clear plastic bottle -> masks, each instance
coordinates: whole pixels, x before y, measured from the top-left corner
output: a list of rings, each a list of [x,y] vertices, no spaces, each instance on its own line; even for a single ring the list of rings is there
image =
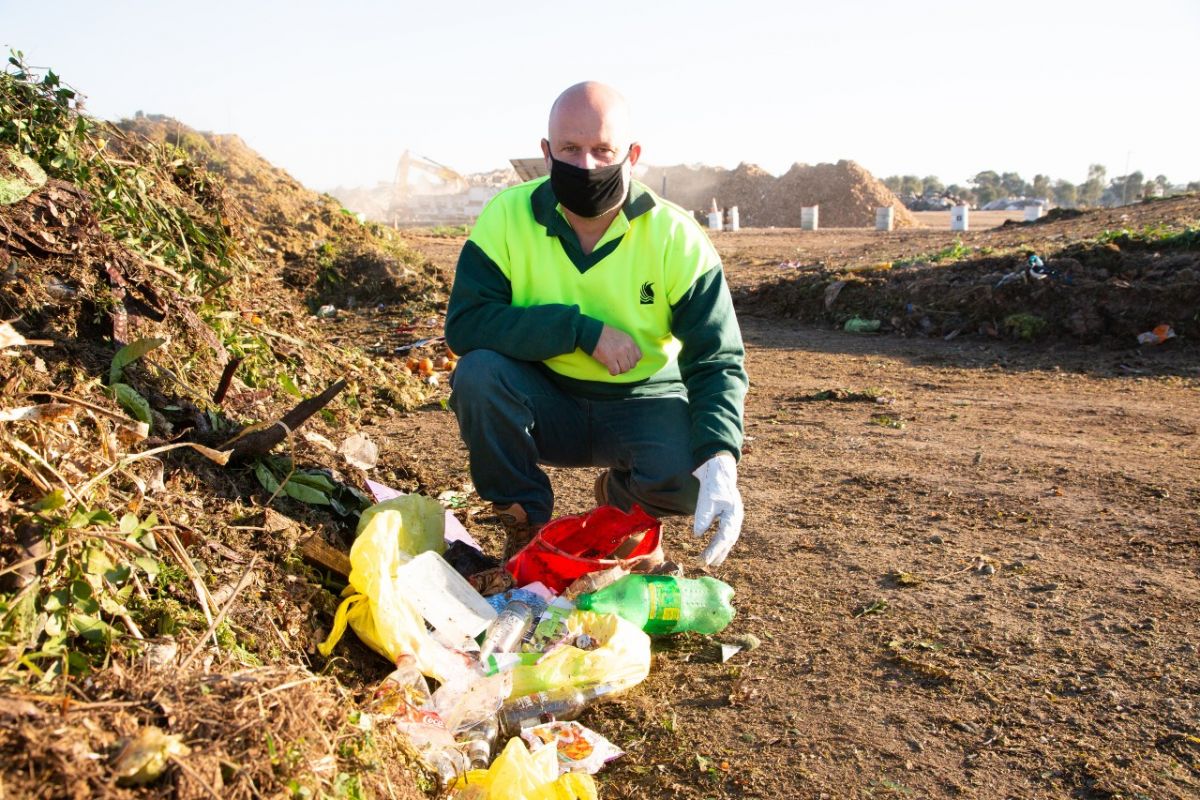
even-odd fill
[[[629,571],[622,566],[618,565],[605,570],[589,573],[575,580],[562,594],[568,598],[574,598],[582,594],[593,593],[612,584],[621,578],[629,574]]]
[[[486,770],[491,762],[492,751],[499,733],[499,724],[496,718],[492,717],[480,723],[459,736],[459,740],[464,743],[464,747],[469,769],[475,769]]]
[[[428,706],[431,700],[431,695],[426,679],[411,656],[401,656],[396,663],[396,669],[386,677],[375,689],[367,706],[367,711],[374,714],[405,714],[411,709],[420,709]]]
[[[534,616],[532,606],[519,600],[512,600],[492,624],[481,646],[479,656],[481,661],[485,661],[493,653],[510,653],[516,651],[521,641],[531,628]]]
[[[737,613],[731,603],[733,588],[714,578],[687,579],[667,576],[634,574],[627,576],[596,592],[582,595],[575,600],[578,610],[615,614],[639,626],[648,634],[666,634],[688,631],[710,634],[722,631]]]
[[[501,707],[498,716],[499,730],[507,737],[519,735],[522,729],[550,720],[573,720],[584,710],[587,705],[604,696],[612,693],[617,689],[611,684],[599,684],[583,689],[572,687],[540,692],[510,700]]]
[[[451,786],[456,780],[468,770],[468,758],[466,754],[452,746],[433,750],[425,754],[424,758],[432,769],[437,774],[440,785],[444,788]]]

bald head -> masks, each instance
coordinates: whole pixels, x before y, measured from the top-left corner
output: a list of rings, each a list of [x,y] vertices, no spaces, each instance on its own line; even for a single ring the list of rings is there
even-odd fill
[[[630,116],[627,102],[622,95],[613,88],[601,83],[588,81],[573,85],[560,94],[552,106],[549,117],[548,129],[549,137],[552,142],[560,135],[573,135],[585,130],[595,131],[601,129],[611,138],[619,138],[621,144],[627,145],[630,134]]]
[[[589,81],[573,85],[560,94],[551,108],[548,123],[548,150],[556,158],[587,169],[621,161],[630,151],[630,146],[633,142],[628,104],[622,95],[613,88],[601,83]],[[637,156],[632,154],[631,162],[636,163]]]

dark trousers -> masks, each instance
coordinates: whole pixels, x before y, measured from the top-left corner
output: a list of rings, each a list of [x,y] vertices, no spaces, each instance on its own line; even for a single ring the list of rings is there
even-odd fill
[[[500,505],[519,502],[533,523],[549,521],[554,501],[550,481],[539,465],[571,467],[599,466],[611,469],[606,489],[609,503],[627,511],[634,502],[656,517],[694,513],[698,489],[690,453],[690,419],[687,399],[680,396],[593,400],[573,396],[552,382],[538,365],[509,358],[493,351],[477,350],[464,354],[452,376],[450,405],[457,417],[461,434],[469,452],[471,477],[481,498]]]

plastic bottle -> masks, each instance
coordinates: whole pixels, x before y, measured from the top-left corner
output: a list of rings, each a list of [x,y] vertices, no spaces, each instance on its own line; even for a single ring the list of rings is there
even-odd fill
[[[666,576],[633,574],[625,577],[599,591],[579,596],[576,600],[578,610],[616,614],[641,627],[647,634],[667,634],[688,631],[711,634],[721,631],[729,624],[736,612],[731,603],[733,589],[727,584],[711,577],[689,579]]]
[[[367,706],[368,712],[376,714],[407,714],[410,710],[426,708],[430,704],[431,696],[427,681],[412,657],[402,656],[397,661],[395,670],[386,677],[375,689]]]
[[[575,580],[562,594],[568,598],[574,598],[582,594],[591,593],[598,591],[614,583],[621,578],[629,574],[629,570],[619,565],[605,570],[588,573]]]
[[[491,717],[470,729],[458,738],[465,743],[464,749],[468,763],[468,769],[486,770],[490,764],[492,751],[499,733],[499,723],[495,717]]]
[[[424,758],[431,768],[437,774],[440,785],[444,788],[453,785],[460,775],[465,774],[468,768],[468,757],[462,752],[452,747],[440,748],[425,753]]]
[[[514,600],[509,603],[492,624],[480,648],[480,660],[485,661],[493,653],[510,653],[515,651],[532,626],[534,614],[531,606],[519,600]]]
[[[499,711],[498,720],[500,731],[507,737],[519,735],[522,729],[550,720],[571,720],[576,718],[590,703],[616,690],[612,684],[598,684],[584,689],[570,687],[540,692],[513,699],[505,703]]]

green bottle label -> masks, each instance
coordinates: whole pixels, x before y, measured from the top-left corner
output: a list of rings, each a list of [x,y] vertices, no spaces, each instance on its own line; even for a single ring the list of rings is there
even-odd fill
[[[667,576],[646,576],[649,602],[648,620],[642,629],[649,634],[662,634],[674,632],[680,620],[681,602],[681,594],[675,579]]]

